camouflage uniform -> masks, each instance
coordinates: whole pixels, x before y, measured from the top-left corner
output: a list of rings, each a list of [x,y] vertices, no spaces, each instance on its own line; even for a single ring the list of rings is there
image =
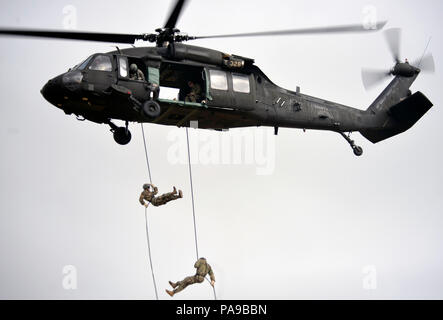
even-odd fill
[[[187,94],[185,98],[185,101],[188,102],[197,102],[201,100],[201,91],[202,93],[201,87],[198,83],[194,83],[193,87],[191,89],[190,93]]]
[[[211,267],[207,262],[205,258],[200,258],[195,264],[194,266],[197,270],[195,275],[193,276],[187,277],[183,280],[176,283],[169,282],[174,289],[172,294],[175,294],[181,291],[191,284],[200,283],[204,281],[205,276],[209,274],[211,281],[215,281],[215,277]]]
[[[160,206],[165,204],[170,201],[175,200],[182,197],[176,192],[177,191],[173,192],[167,193],[157,197],[154,196],[158,193],[158,188],[151,184],[146,184],[149,188],[145,188],[142,192],[140,196],[139,201],[142,205],[145,205],[145,200],[149,202],[154,206]],[[151,193],[150,188],[151,187],[154,189]]]
[[[138,80],[145,81],[145,77],[143,73],[139,68],[136,73],[131,73],[129,79],[132,80]]]

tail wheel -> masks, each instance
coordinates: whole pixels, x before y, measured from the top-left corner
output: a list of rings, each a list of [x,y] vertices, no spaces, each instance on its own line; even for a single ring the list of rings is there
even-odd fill
[[[357,156],[361,156],[363,155],[363,151],[362,147],[358,146],[355,146],[353,149],[354,154]]]
[[[131,132],[124,127],[119,127],[114,130],[113,135],[115,142],[116,142],[121,145],[125,145],[129,143],[131,140]]]
[[[155,101],[151,100],[147,100],[143,105],[142,111],[144,115],[145,116],[153,119],[159,116],[161,112],[161,108],[159,104]]]

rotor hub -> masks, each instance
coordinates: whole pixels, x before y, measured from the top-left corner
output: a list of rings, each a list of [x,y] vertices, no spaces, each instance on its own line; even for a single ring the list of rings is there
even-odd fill
[[[391,74],[395,76],[411,77],[415,75],[415,74],[419,72],[419,69],[415,68],[414,66],[410,65],[407,59],[403,63],[401,62],[397,63],[391,71]]]

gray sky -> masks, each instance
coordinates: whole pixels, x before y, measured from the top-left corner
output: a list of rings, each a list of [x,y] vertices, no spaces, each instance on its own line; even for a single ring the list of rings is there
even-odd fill
[[[268,160],[276,159],[271,174],[257,175],[257,164],[193,164],[194,184],[200,254],[208,259],[215,272],[217,296],[223,299],[380,299],[443,299],[442,172],[441,132],[442,72],[442,1],[287,1],[214,1],[192,0],[177,26],[192,35],[244,32],[353,23],[362,22],[365,5],[375,6],[379,19],[389,19],[388,27],[403,27],[402,58],[413,60],[421,55],[430,36],[432,41],[429,47],[436,61],[436,75],[421,74],[411,89],[422,92],[436,105],[409,131],[375,146],[356,133],[353,137],[366,153],[357,159],[345,141],[335,133],[281,129],[279,137],[266,143]],[[77,121],[43,100],[40,90],[47,80],[65,71],[93,53],[113,51],[112,45],[76,41],[0,38],[2,74],[0,78],[1,119],[0,200],[0,298],[85,299],[120,298],[151,299],[155,297],[147,259],[144,211],[137,199],[147,176],[140,125],[132,124],[133,141],[127,146],[116,145],[107,126]],[[391,68],[393,63],[382,33],[366,35],[336,35],[214,40],[199,41],[194,44],[253,58],[258,66],[277,84],[290,90],[300,85],[302,92],[365,110],[388,82],[368,92],[361,86],[360,71],[362,67]],[[184,190],[185,198],[149,211],[153,259],[160,299],[170,299],[164,292],[168,280],[178,280],[193,273],[195,257],[189,179],[186,165],[171,161],[171,148],[178,146],[171,139],[185,136],[184,129],[145,125],[154,182],[164,193],[174,185]],[[1,1],[0,26],[62,29],[66,22],[65,5],[75,6],[78,30],[130,33],[151,32],[163,24],[170,7],[169,1],[132,1],[130,6],[120,1]],[[205,146],[205,139],[234,141],[243,131],[233,130],[227,133],[192,132],[192,139],[200,149]],[[211,287],[206,283],[190,287],[179,295],[184,299],[212,299]],[[75,265],[78,275],[78,289],[64,290],[62,269],[66,265]],[[365,266],[375,266],[377,285],[376,290],[364,290]],[[255,136],[269,131],[264,128],[247,131]]]

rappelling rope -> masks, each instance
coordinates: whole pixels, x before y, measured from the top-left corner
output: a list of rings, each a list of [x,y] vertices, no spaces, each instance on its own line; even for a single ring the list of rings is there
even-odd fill
[[[190,149],[188,129],[186,127],[187,145],[188,155],[189,173],[191,189],[192,206],[193,214],[194,232],[196,255],[198,261],[199,258],[198,245],[195,212],[193,185],[192,172],[190,156]],[[149,259],[153,281],[156,298],[158,301],[158,295],[155,277],[152,261],[151,254],[150,244],[148,223],[147,212],[147,208],[145,208],[145,213],[146,231]],[[152,184],[152,178],[150,168],[148,155],[146,142],[143,124],[141,122],[141,127],[144,145],[147,166],[149,178],[150,183]],[[216,291],[215,292],[215,286],[211,288],[213,288],[214,299],[217,300]],[[209,283],[211,282],[205,276],[205,278]]]
[[[194,199],[193,188],[192,170],[191,166],[190,153],[190,148],[189,139],[188,128],[186,127],[187,146],[188,154],[189,175],[190,179],[191,194],[193,215],[194,231],[195,245],[197,260],[199,259],[198,245],[197,232],[196,224],[195,211]]]
[[[190,149],[189,136],[188,131],[188,127],[186,127],[187,146],[188,154],[189,175],[190,179],[191,193],[192,205],[193,215],[194,231],[195,245],[197,261],[199,258],[198,246],[197,233],[196,223],[195,210],[194,199],[193,186],[192,171],[191,166]],[[215,288],[215,286],[211,287],[213,288],[214,299],[217,300]],[[209,283],[211,282],[205,276],[205,278]]]
[[[151,271],[154,287],[156,298],[157,301],[158,299],[158,295],[156,283],[153,266],[152,262],[150,244],[149,231],[148,224],[147,209],[145,206],[145,218],[146,232],[148,251],[149,260]],[[149,178],[150,183],[152,184],[152,179],[149,162],[147,148],[144,131],[143,124],[142,122],[141,124],[141,128],[142,132],[145,151],[146,160]]]
[[[148,155],[147,151],[147,147],[145,137],[143,123],[141,123],[141,127],[143,139],[145,152],[147,166],[149,178],[151,185],[152,183],[152,178],[150,168]]]

